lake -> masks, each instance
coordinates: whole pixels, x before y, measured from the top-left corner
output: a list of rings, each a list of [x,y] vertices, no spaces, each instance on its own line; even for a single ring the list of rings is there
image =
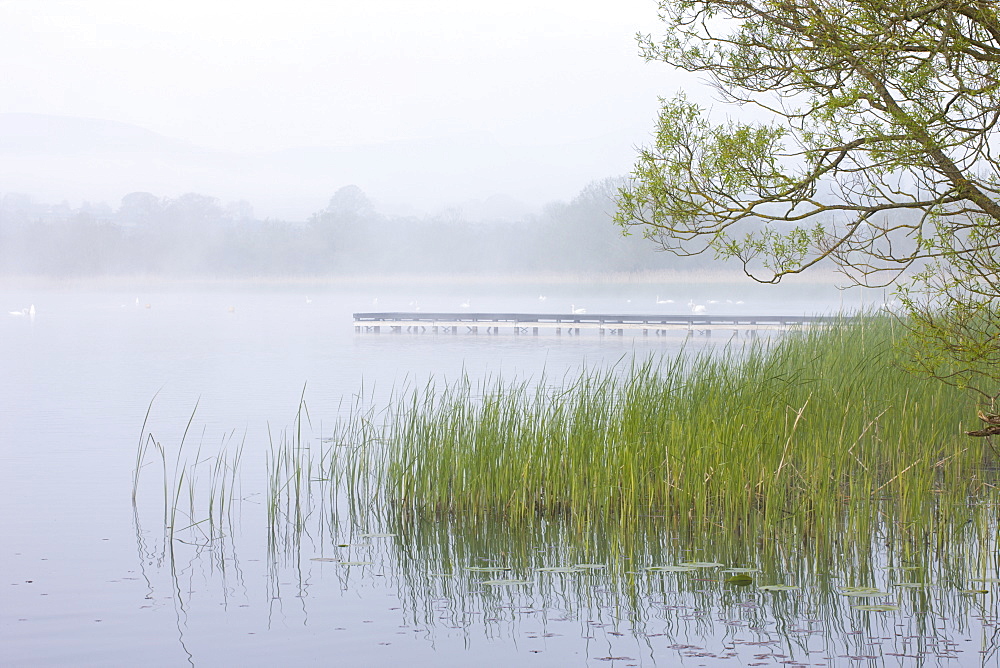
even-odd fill
[[[299,526],[267,529],[267,458],[294,430],[301,396],[308,409],[307,438],[318,445],[358,397],[376,407],[396,390],[435,379],[557,379],[580,370],[725,343],[728,336],[696,337],[355,334],[351,314],[356,311],[457,311],[467,301],[471,311],[569,312],[571,306],[607,313],[684,313],[688,300],[709,304],[710,313],[814,314],[860,308],[864,298],[821,284],[778,289],[723,281],[470,282],[457,278],[440,281],[258,284],[127,281],[86,284],[0,284],[0,574],[0,662],[4,665],[402,665],[431,666],[874,665],[996,665],[998,603],[994,583],[982,582],[986,596],[967,596],[943,585],[958,566],[944,566],[933,583],[922,585],[893,554],[874,545],[862,555],[754,554],[723,536],[667,536],[652,524],[643,535],[618,536],[614,527],[587,537],[555,524],[486,526],[456,523],[359,526],[349,512],[332,507],[343,495],[312,498]],[[205,488],[217,452],[243,450],[223,528],[186,527],[171,541],[164,531],[163,495]],[[892,611],[859,611],[856,599],[836,595],[855,583],[898,588]],[[136,507],[131,498],[137,447],[147,433],[164,448],[147,452]],[[739,568],[789,588],[770,591],[725,582]],[[178,461],[203,475],[192,488],[174,478]],[[36,315],[8,315],[33,305]],[[968,559],[996,559],[970,551]]]

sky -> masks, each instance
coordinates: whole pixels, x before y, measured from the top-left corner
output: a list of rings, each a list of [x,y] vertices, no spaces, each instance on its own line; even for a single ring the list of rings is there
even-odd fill
[[[322,153],[321,165],[302,157],[299,187],[272,174],[273,188],[307,209],[350,181],[389,203],[413,200],[418,209],[500,194],[537,206],[547,200],[566,199],[592,179],[625,174],[631,168],[635,146],[649,141],[660,96],[671,96],[683,79],[662,63],[645,63],[639,55],[634,34],[660,31],[655,0],[508,0],[500,4],[451,0],[350,0],[265,2],[90,0],[0,0],[0,63],[5,74],[0,89],[0,114],[27,114],[104,120],[136,126],[230,159],[241,156],[252,163],[245,180],[209,173],[226,171],[224,159],[161,183],[164,174],[149,170],[149,187],[141,188],[142,168],[121,184],[100,182],[100,170],[76,181],[70,176],[55,179],[71,199],[93,190],[93,198],[114,196],[116,188],[194,190],[274,208],[261,189],[270,176],[259,163],[266,156],[284,152],[285,159]],[[0,154],[0,192],[32,187],[19,172],[45,172],[45,160],[22,153],[20,159]],[[412,151],[364,152],[378,159],[341,158],[358,164],[354,173],[334,156],[339,148],[404,145]],[[119,179],[109,167],[106,181]]]

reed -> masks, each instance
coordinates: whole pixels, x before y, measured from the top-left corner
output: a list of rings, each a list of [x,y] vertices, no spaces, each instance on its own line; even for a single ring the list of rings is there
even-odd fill
[[[403,514],[425,517],[476,515],[517,519],[567,517],[580,526],[613,517],[625,522],[660,516],[668,525],[717,526],[736,531],[752,517],[764,519],[763,526],[796,525],[801,533],[843,531],[850,535],[871,535],[873,522],[883,521],[872,511],[874,502],[891,500],[892,525],[899,531],[925,531],[963,517],[971,501],[991,490],[990,453],[962,433],[971,407],[966,392],[906,372],[899,340],[905,330],[889,317],[871,316],[863,321],[791,333],[774,342],[711,353],[681,355],[582,372],[580,377],[557,385],[493,382],[475,386],[465,378],[442,389],[431,386],[415,391],[389,409],[374,467],[379,470],[385,506]]]
[[[172,551],[176,541],[183,539],[202,545],[222,540],[232,530],[234,501],[240,484],[239,472],[246,437],[236,446],[232,447],[235,431],[223,437],[216,454],[208,456],[202,455],[204,434],[198,444],[192,458],[185,448],[198,408],[197,402],[186,424],[172,457],[167,456],[170,448],[157,439],[147,428],[153,403],[151,402],[145,418],[137,450],[132,487],[132,506],[138,530],[141,501],[140,485],[143,469],[152,464],[159,464],[161,483],[161,500],[165,547]],[[202,482],[202,475],[209,477],[207,485]],[[156,457],[151,456],[151,449],[157,453]]]

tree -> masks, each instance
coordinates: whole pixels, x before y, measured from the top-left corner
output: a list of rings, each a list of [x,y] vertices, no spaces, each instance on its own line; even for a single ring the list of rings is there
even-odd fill
[[[373,238],[373,231],[378,221],[379,217],[372,203],[362,189],[355,185],[348,185],[340,188],[335,192],[326,208],[312,216],[309,222],[321,250],[321,258],[325,267],[335,267],[340,270],[356,269],[365,266],[370,260],[370,248]]]
[[[711,252],[742,262],[745,273],[759,281],[775,282],[823,263],[834,263],[852,283],[874,287],[897,283],[919,345],[913,349],[916,365],[942,380],[973,389],[995,402],[1000,371],[1000,174],[995,153],[1000,147],[1000,10],[993,0],[710,0],[660,0],[660,15],[667,28],[665,39],[639,36],[643,57],[707,76],[722,101],[763,120],[720,120],[682,94],[662,102],[654,145],[641,151],[631,180],[620,191],[617,221],[627,229],[636,227],[665,249],[683,255]]]
[[[159,198],[148,192],[132,192],[123,197],[117,213],[119,220],[126,225],[148,226],[152,224],[162,212],[163,204]]]

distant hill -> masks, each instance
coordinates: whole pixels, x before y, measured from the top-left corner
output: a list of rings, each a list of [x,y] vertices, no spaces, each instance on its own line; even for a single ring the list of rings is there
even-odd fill
[[[160,155],[168,154],[203,153],[200,149],[181,141],[164,136],[140,127],[108,120],[16,113],[0,114],[0,154],[10,155],[123,153]]]
[[[615,174],[615,165],[628,164],[633,148],[610,135],[572,144],[539,147],[500,145],[488,135],[463,135],[414,141],[328,147],[308,146],[267,153],[238,154],[210,150],[129,124],[105,120],[30,114],[0,114],[0,193],[19,191],[43,201],[104,201],[115,207],[128,192],[145,191],[167,197],[195,191],[227,201],[250,200],[258,216],[302,220],[325,206],[331,195],[344,185],[358,184],[382,211],[394,213],[425,213],[448,209],[462,210],[467,217],[483,219],[516,217],[551,200],[572,198],[588,181]]]

